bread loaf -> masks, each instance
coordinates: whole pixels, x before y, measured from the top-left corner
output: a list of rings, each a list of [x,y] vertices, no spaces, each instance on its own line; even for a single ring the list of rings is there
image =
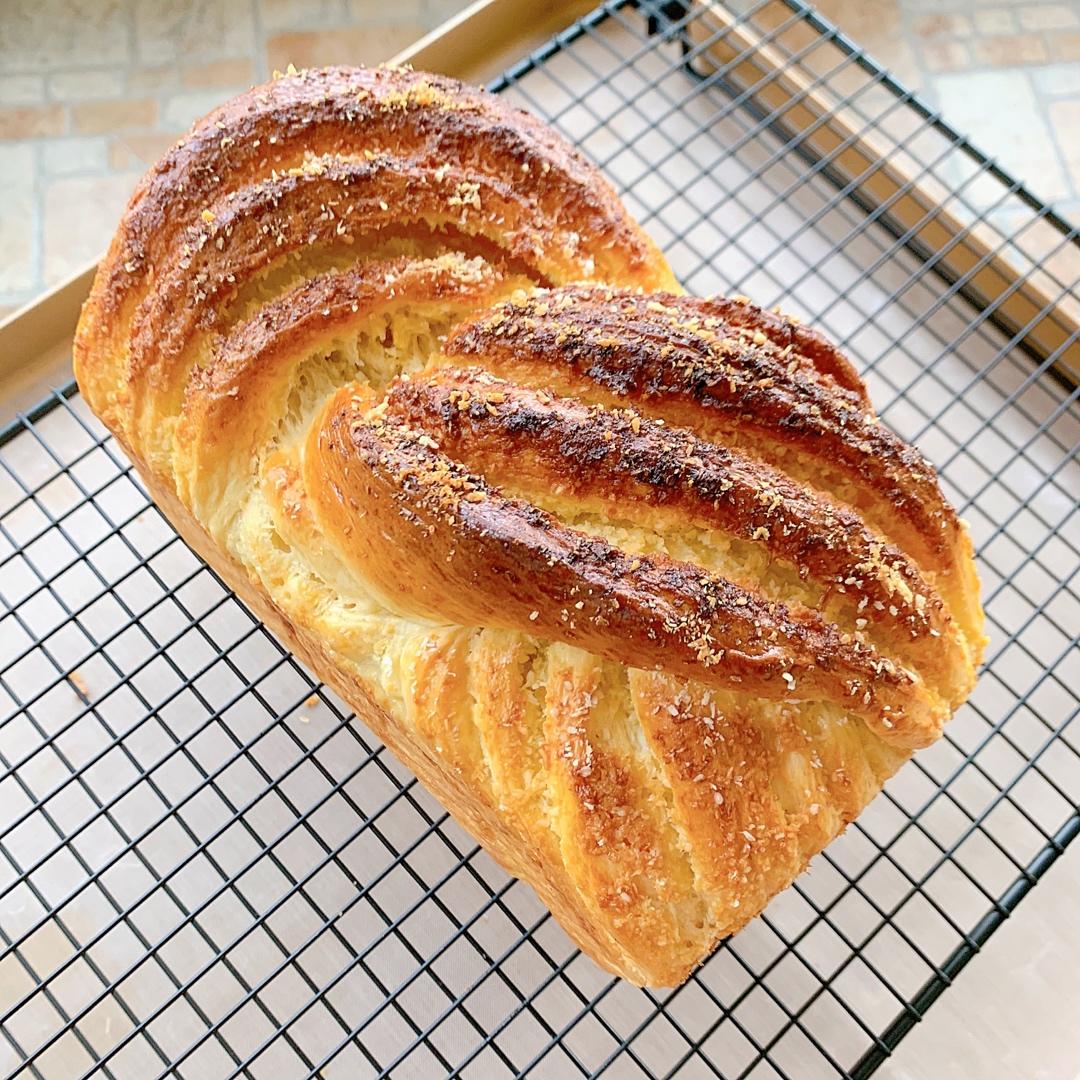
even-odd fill
[[[334,688],[508,870],[530,882],[577,944],[605,968],[638,984],[673,985],[757,912],[851,821],[913,750],[930,743],[971,689],[984,640],[970,541],[924,460],[877,420],[856,371],[822,335],[742,300],[684,297],[664,260],[593,167],[542,123],[486,93],[410,69],[337,69],[289,74],[232,101],[196,125],[138,185],[83,311],[74,350],[78,383],[180,533],[314,672]]]

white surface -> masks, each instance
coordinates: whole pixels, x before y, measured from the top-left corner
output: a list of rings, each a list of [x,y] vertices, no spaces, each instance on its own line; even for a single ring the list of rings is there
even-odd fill
[[[1080,1077],[1080,845],[1073,845],[961,975],[952,991],[945,993],[877,1074],[883,1080],[1069,1080]]]

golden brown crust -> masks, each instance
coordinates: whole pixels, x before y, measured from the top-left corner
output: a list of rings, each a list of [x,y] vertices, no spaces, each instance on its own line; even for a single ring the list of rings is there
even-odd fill
[[[74,355],[81,389],[135,462],[151,493],[187,540],[290,647],[342,696],[503,865],[529,881],[575,941],[604,967],[640,984],[671,985],[762,908],[868,802],[914,746],[925,745],[969,688],[982,643],[971,547],[920,458],[877,424],[857,373],[817,332],[737,301],[680,299],[668,266],[592,167],[546,126],[482,92],[412,71],[332,69],[286,76],[222,106],[170,152],[137,189],[81,318]]]
[[[790,316],[760,308],[743,297],[731,298],[717,296],[699,300],[700,308],[707,319],[714,319],[741,337],[748,333],[752,342],[757,333],[763,333],[768,343],[782,354],[789,349],[789,354],[809,361],[818,372],[832,380],[835,385],[854,394],[865,408],[872,411],[872,406],[865,386],[852,364],[842,352],[819,331],[803,325]]]
[[[165,364],[182,350],[196,328],[205,328],[220,320],[223,303],[267,266],[317,245],[350,247],[368,235],[399,237],[440,231],[455,235],[455,248],[494,254],[540,281],[586,276],[586,265],[552,236],[546,244],[539,238],[552,235],[540,213],[514,188],[448,166],[434,172],[405,161],[379,157],[372,160],[310,159],[299,169],[243,190],[216,213],[188,228],[183,246],[168,253],[156,269],[158,281],[136,316],[132,338],[131,374],[138,380],[150,365]],[[463,203],[460,192],[467,187],[469,201]]]
[[[900,752],[879,741],[865,742],[857,724],[849,724],[836,715],[778,707],[764,724],[756,708],[746,708],[746,699],[652,673],[633,672],[630,681],[635,710],[654,753],[666,766],[673,815],[683,835],[701,839],[690,848],[698,890],[716,905],[714,916],[720,925],[735,930],[772,899],[776,880],[793,880],[809,859],[861,812],[868,791],[903,760]]]
[[[931,468],[919,454],[882,425],[864,405],[862,394],[835,380],[834,365],[818,366],[822,351],[801,352],[797,336],[779,346],[774,317],[750,305],[663,294],[641,295],[627,291],[582,286],[533,295],[501,305],[494,314],[461,326],[445,345],[449,361],[481,361],[501,372],[521,373],[542,368],[550,381],[598,399],[631,406],[723,441],[738,440],[768,460],[775,453],[789,451],[803,460],[808,474],[825,464],[849,477],[871,501],[879,527],[899,518],[910,527],[925,559],[939,565],[959,528],[954,512],[943,499]]]
[[[183,383],[235,306],[265,276],[293,265],[302,277],[307,264],[404,241],[421,245],[428,256],[455,249],[512,260],[537,271],[535,281],[614,280],[647,288],[678,286],[654,245],[627,215],[610,186],[577,152],[543,125],[500,99],[443,77],[399,68],[331,68],[288,75],[241,95],[203,119],[147,174],[132,197],[83,313],[83,326],[108,342],[111,364],[84,364],[76,341],[76,366],[94,406],[113,424],[138,425],[131,438],[139,445],[155,440],[154,398],[182,394]],[[160,467],[157,447],[150,458]]]
[[[508,498],[440,451],[426,432],[393,422],[381,405],[369,414],[370,398],[345,387],[331,399],[322,418],[313,425],[305,453],[306,482],[320,525],[354,571],[376,585],[393,609],[455,623],[527,630],[630,666],[663,671],[767,699],[841,700],[885,739],[908,748],[929,744],[939,732],[946,710],[909,673],[851,635],[844,635],[807,608],[793,612],[689,564],[658,556],[630,556],[599,539],[565,527],[530,503]]]

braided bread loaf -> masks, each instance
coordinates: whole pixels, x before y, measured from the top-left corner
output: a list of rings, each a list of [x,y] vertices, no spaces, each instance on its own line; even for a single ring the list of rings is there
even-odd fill
[[[75,350],[77,380],[182,535],[317,674],[334,687],[508,869],[531,883],[577,943],[606,968],[639,984],[673,985],[792,879],[860,810],[913,749],[928,744],[971,689],[984,638],[970,543],[924,460],[879,423],[847,360],[820,335],[743,301],[683,297],[665,262],[594,169],[544,125],[495,98],[442,78],[396,68],[293,73],[235,99],[201,122],[144,179],[132,199],[82,315]]]

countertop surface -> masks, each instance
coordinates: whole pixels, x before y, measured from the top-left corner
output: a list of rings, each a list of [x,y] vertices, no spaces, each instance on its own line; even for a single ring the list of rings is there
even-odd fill
[[[0,202],[0,315],[19,307],[103,251],[135,180],[195,119],[232,94],[284,67],[382,61],[464,6],[461,0],[234,0],[115,0],[91,5],[81,0],[5,0],[0,25],[0,139],[5,197]],[[1080,0],[1008,3],[979,0],[822,0],[821,11],[985,149],[1066,215],[1080,221]]]

